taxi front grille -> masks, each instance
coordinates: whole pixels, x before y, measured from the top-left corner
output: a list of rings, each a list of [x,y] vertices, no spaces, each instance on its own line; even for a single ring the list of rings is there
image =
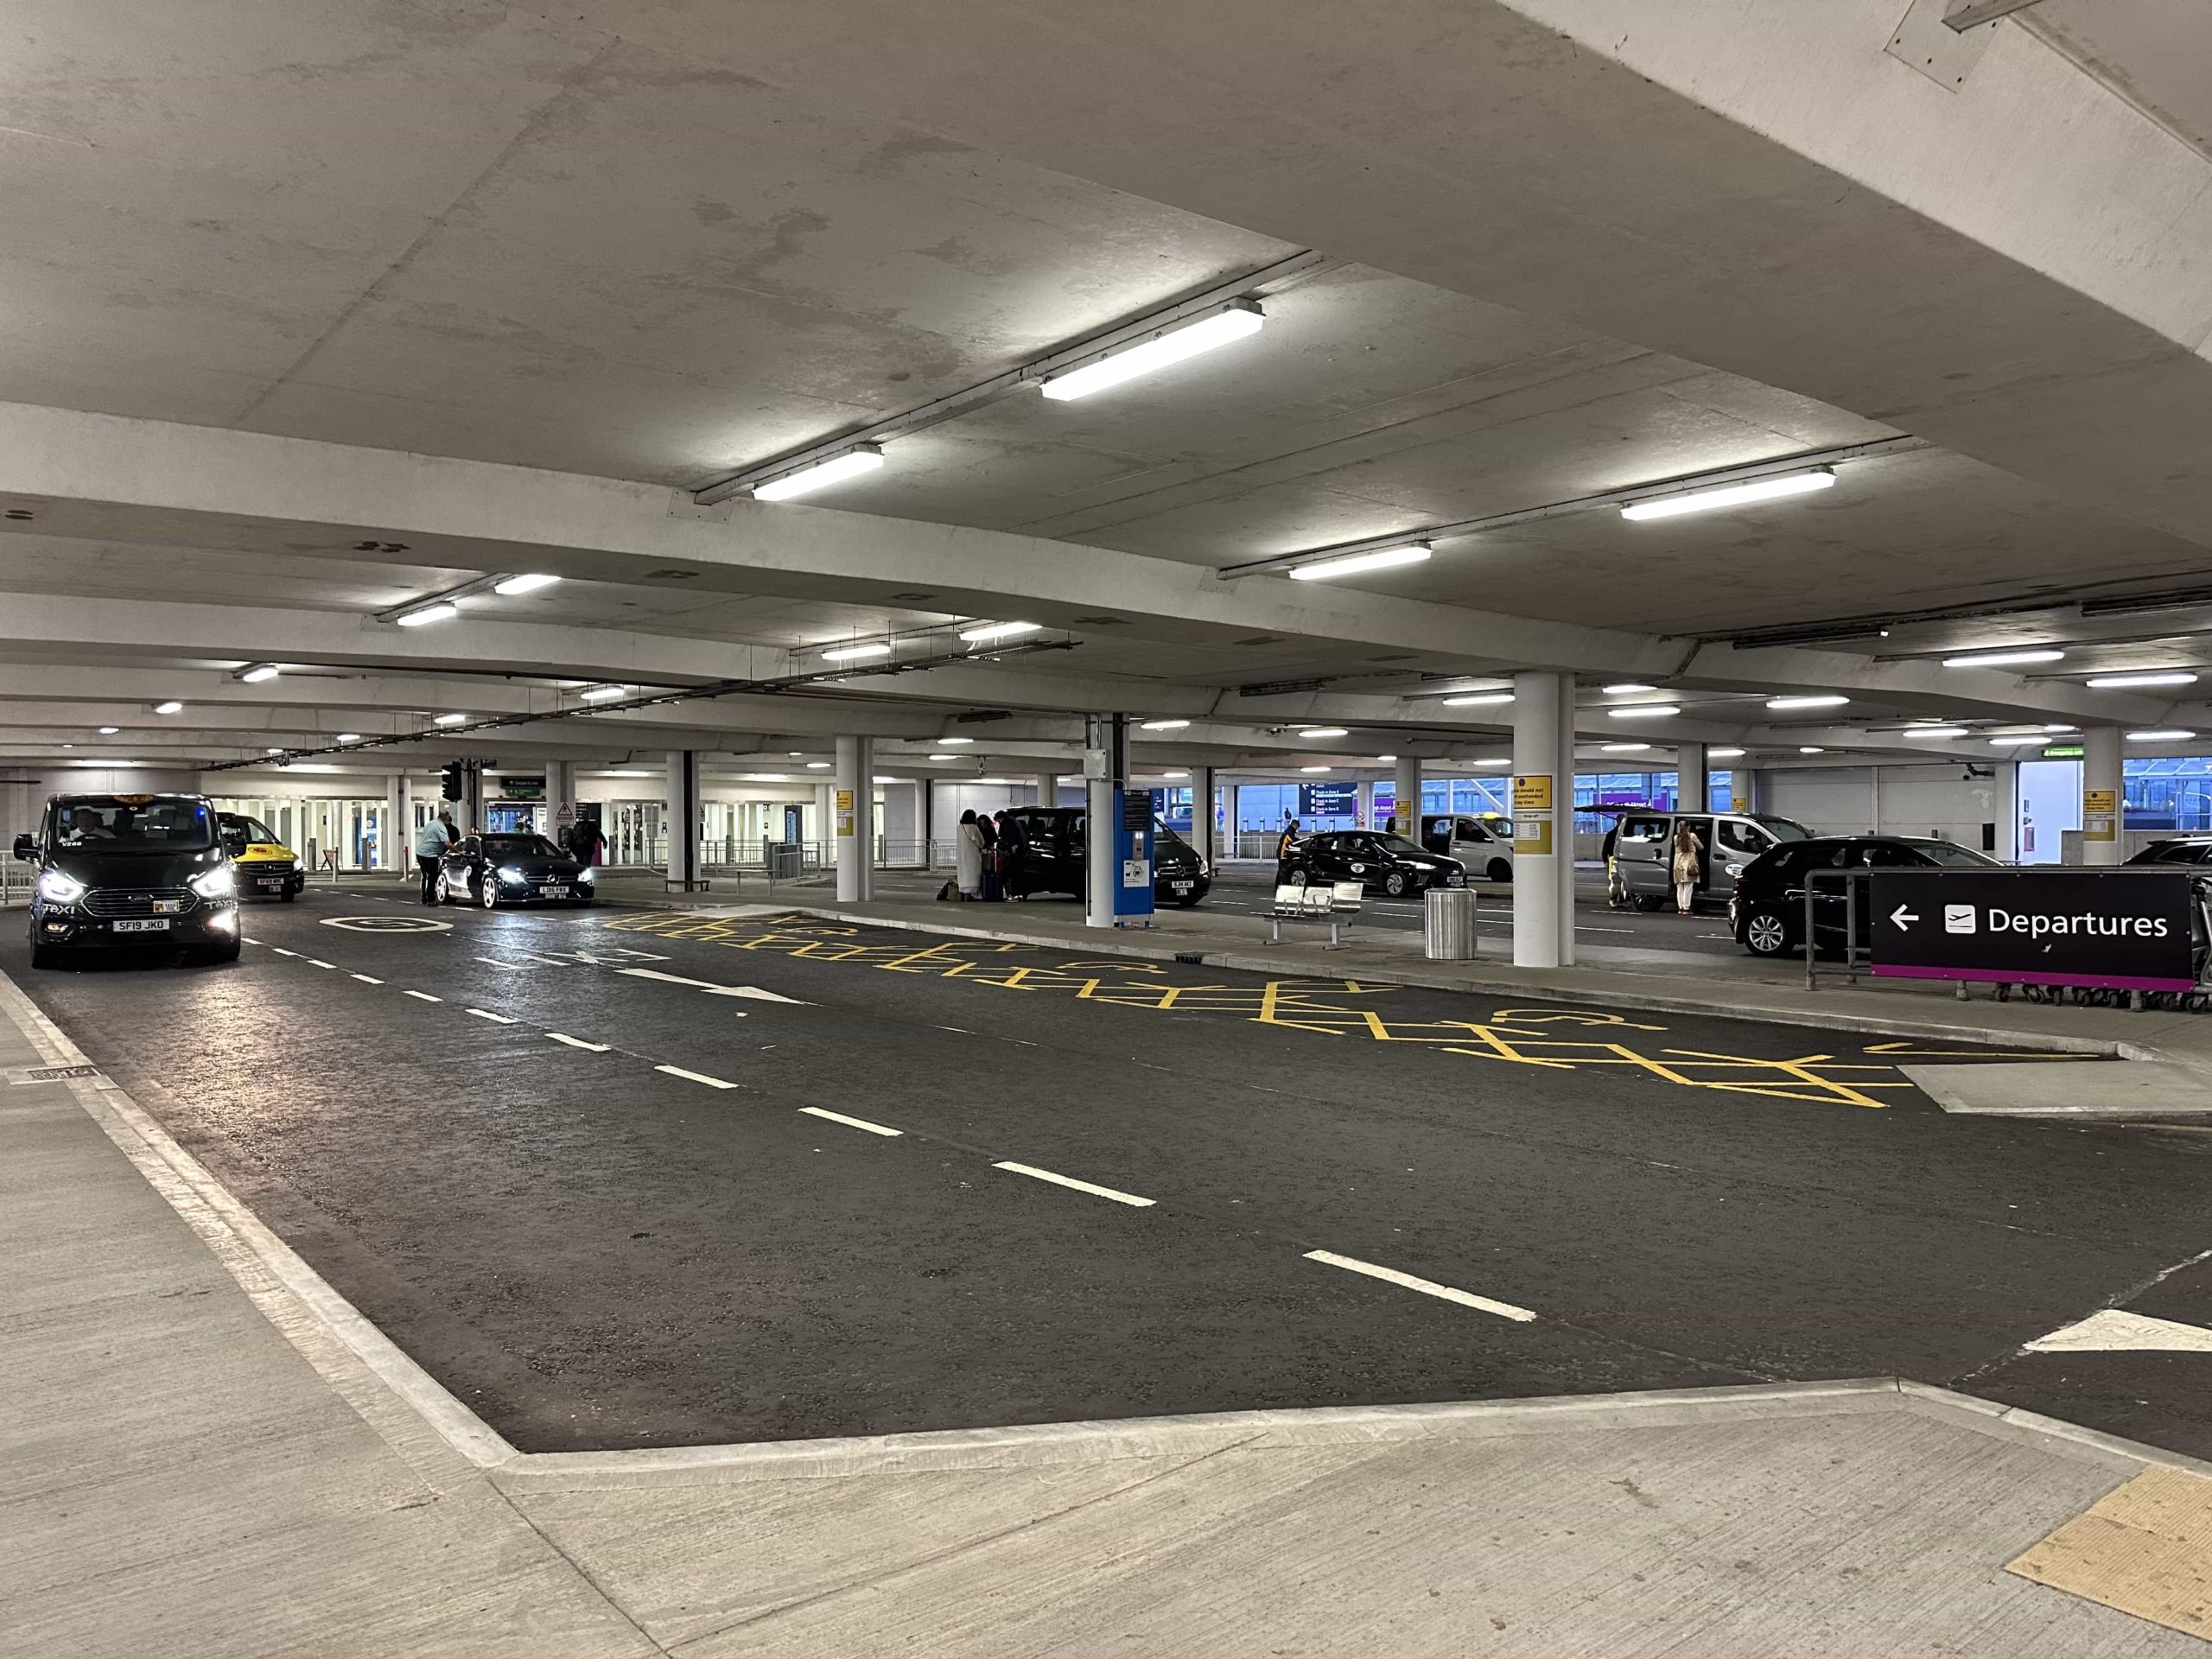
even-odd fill
[[[86,894],[81,901],[82,908],[94,917],[114,918],[134,918],[187,912],[197,907],[197,898],[185,886],[141,890],[96,889]]]
[[[241,861],[238,867],[241,873],[250,876],[274,874],[289,874],[296,869],[296,861],[292,859],[257,859]]]

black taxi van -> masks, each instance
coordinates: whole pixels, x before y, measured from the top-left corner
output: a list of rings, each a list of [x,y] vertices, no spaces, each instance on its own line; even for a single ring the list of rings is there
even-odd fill
[[[235,961],[241,951],[235,871],[219,836],[216,810],[206,797],[172,794],[83,794],[51,797],[37,834],[16,836],[14,855],[35,864],[29,928],[34,968],[54,967],[80,950],[132,946],[182,949],[191,961],[207,963]]]

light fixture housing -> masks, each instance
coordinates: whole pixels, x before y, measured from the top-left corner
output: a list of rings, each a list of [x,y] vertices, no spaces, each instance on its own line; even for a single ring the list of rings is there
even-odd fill
[[[1442,706],[1452,708],[1498,706],[1512,703],[1516,699],[1515,694],[1510,691],[1494,691],[1461,695],[1447,697],[1442,700]]]
[[[1510,766],[1512,759],[1509,756],[1480,757],[1474,760],[1472,764],[1478,766],[1489,767],[1495,766]]]
[[[106,725],[98,728],[99,734],[105,736],[112,736],[119,734],[121,729],[118,726]]]
[[[823,649],[820,654],[824,661],[842,662],[871,659],[890,655],[893,648],[889,643],[879,641]]]
[[[2197,734],[2191,729],[2150,729],[2129,732],[2126,734],[2128,741],[2143,742],[2185,741]]]
[[[1947,668],[1964,668],[2018,666],[2057,662],[2063,659],[2065,652],[2054,648],[2021,648],[1968,653],[1943,658],[1941,664]]]
[[[494,584],[493,592],[503,596],[517,596],[541,590],[560,582],[561,576],[545,573],[520,573],[505,577]]]
[[[1741,757],[1745,752],[1745,748],[1733,747],[1725,747],[1708,749],[1707,753],[1708,760],[1731,759]]]
[[[1091,362],[1044,379],[1041,387],[1043,397],[1059,402],[1089,396],[1258,333],[1264,324],[1266,315],[1258,303],[1247,300],[1236,300],[1213,312],[1165,327],[1145,340],[1115,350]]]
[[[1846,704],[1851,700],[1847,696],[1837,694],[1781,695],[1766,700],[1765,706],[1770,710],[1788,710],[1835,707]]]
[[[1799,747],[1797,752],[1802,754],[1815,754],[1827,752],[1823,746],[1803,745]]]
[[[598,685],[584,689],[577,694],[581,700],[589,702],[599,702],[620,699],[626,695],[626,688],[618,685]]]
[[[1833,486],[1835,480],[1832,468],[1821,467],[1738,483],[1667,493],[1630,503],[1620,508],[1624,519],[1639,521],[1661,518],[1813,493]]]
[[[250,666],[240,671],[237,677],[243,683],[261,683],[277,677],[282,671],[275,664],[260,664]]]
[[[1637,741],[1608,742],[1601,746],[1601,752],[1608,753],[1623,753],[1645,752],[1652,747],[1649,743]]]
[[[419,626],[450,619],[460,614],[459,606],[449,601],[439,601],[400,614],[395,620],[397,626],[407,627]]]
[[[1139,729],[1145,731],[1156,732],[1180,730],[1187,728],[1192,723],[1189,720],[1177,718],[1155,720],[1141,722]]]
[[[1602,688],[1604,694],[1609,696],[1624,696],[1655,692],[1659,689],[1655,685],[1638,683],[1619,683],[1607,685]]]
[[[1348,735],[1348,728],[1332,726],[1320,726],[1298,729],[1297,735],[1302,739],[1327,739]]]
[[[1394,754],[1382,754],[1376,756],[1375,760],[1377,764],[1394,764],[1399,757]]]
[[[1325,765],[1303,766],[1300,769],[1302,773],[1317,774],[1329,772],[1333,768]]]
[[[824,761],[805,762],[806,769],[812,770],[823,770],[831,768],[831,763]]]
[[[181,701],[169,700],[154,705],[153,710],[156,715],[174,715],[183,711],[184,705]]]
[[[2007,747],[2031,745],[2041,746],[2048,742],[2048,738],[2042,733],[2031,734],[2005,734],[1986,736],[1984,741],[1994,747]]]
[[[2196,672],[2186,671],[2164,671],[2091,677],[2084,683],[2090,689],[2107,690],[2141,689],[2188,685],[2196,683],[2199,677]]]
[[[1968,729],[1961,726],[1935,724],[1908,727],[1902,734],[1907,738],[1936,739],[1946,740],[1968,736]]]
[[[1013,620],[978,626],[961,631],[957,636],[962,642],[973,644],[988,643],[1040,631],[1043,625],[1030,621]]]
[[[1408,543],[1325,559],[1288,568],[1286,573],[1294,581],[1323,580],[1373,570],[1423,563],[1433,557],[1433,548],[1427,541]]]
[[[1611,717],[1616,719],[1661,718],[1679,715],[1681,712],[1681,706],[1669,703],[1652,703],[1619,706],[1608,710]]]
[[[940,747],[948,747],[971,745],[976,741],[971,736],[950,736],[941,738],[938,741]]]
[[[795,470],[753,487],[751,493],[755,500],[775,501],[791,499],[880,468],[885,464],[880,447],[874,444],[861,444],[817,463]]]
[[[335,741],[340,744],[350,744],[362,741],[362,734],[348,732],[336,734]]]
[[[463,713],[448,713],[434,716],[433,724],[442,727],[451,727],[463,723],[470,717]]]

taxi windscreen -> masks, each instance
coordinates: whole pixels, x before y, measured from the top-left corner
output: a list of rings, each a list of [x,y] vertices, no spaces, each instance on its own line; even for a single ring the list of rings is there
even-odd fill
[[[198,850],[211,847],[215,840],[211,816],[204,802],[184,798],[109,796],[80,798],[60,804],[56,810],[54,841],[58,849],[113,852]]]

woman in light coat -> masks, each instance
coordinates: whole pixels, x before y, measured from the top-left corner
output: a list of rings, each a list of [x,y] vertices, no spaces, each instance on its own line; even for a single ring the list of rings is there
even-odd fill
[[[1677,900],[1678,915],[1692,915],[1694,893],[1701,874],[1704,843],[1686,821],[1678,823],[1672,846],[1672,873]]]
[[[971,809],[963,811],[956,835],[956,885],[962,899],[973,900],[981,899],[983,877],[984,842],[975,811]]]

